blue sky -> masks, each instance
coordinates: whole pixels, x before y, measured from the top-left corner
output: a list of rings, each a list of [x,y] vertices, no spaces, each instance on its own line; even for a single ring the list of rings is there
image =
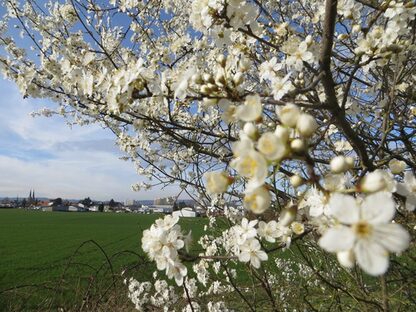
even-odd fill
[[[143,179],[135,173],[134,164],[119,159],[122,154],[114,143],[114,138],[110,132],[96,125],[68,127],[62,117],[39,117],[33,118],[28,114],[51,104],[42,100],[23,99],[16,86],[11,82],[0,78],[0,197],[6,196],[10,197],[27,196],[31,188],[35,188],[37,196],[47,197],[82,198],[89,196],[98,200],[106,200],[113,198],[117,200],[132,199],[151,199],[160,196],[161,191],[157,189],[145,192],[132,192],[130,185]],[[178,191],[176,187],[163,190],[163,196],[176,195]]]
[[[132,184],[142,181],[144,179],[137,175],[133,164],[119,159],[123,155],[115,144],[113,135],[109,130],[103,129],[96,125],[91,125],[83,127],[77,126],[70,128],[62,117],[54,117],[50,118],[40,117],[32,118],[29,114],[44,107],[50,107],[51,103],[45,100],[23,99],[16,86],[11,82],[3,79],[0,74],[0,197],[24,197],[28,196],[30,189],[34,188],[37,196],[47,197],[82,198],[89,196],[94,199],[101,200],[107,200],[113,198],[117,200],[132,199],[153,199],[162,196],[172,196],[178,194],[180,188],[173,186],[162,190],[156,189],[144,192],[134,192],[130,189]],[[27,37],[23,38],[19,37],[20,28],[14,28],[15,21],[9,25],[9,32],[16,40],[19,46],[28,49],[31,43]],[[0,16],[5,13],[5,8],[0,5]],[[41,5],[46,1],[40,0]]]

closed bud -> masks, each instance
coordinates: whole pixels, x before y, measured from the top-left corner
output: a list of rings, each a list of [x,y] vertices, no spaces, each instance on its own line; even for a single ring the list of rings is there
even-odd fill
[[[389,163],[389,167],[392,173],[394,174],[398,174],[402,173],[405,169],[406,167],[406,163],[403,161],[396,159],[391,159]]]
[[[242,58],[239,63],[239,69],[243,72],[245,72],[249,70],[251,63],[251,61],[247,58]]]
[[[337,156],[333,158],[330,163],[330,168],[332,172],[336,174],[341,173],[342,173],[348,170],[349,168],[348,161],[347,163],[346,157],[342,156]]]
[[[245,124],[243,128],[243,131],[246,135],[252,139],[254,139],[256,138],[258,134],[257,129],[253,123],[249,122],[245,123]]]
[[[304,181],[299,175],[295,174],[290,177],[290,182],[294,188],[296,188],[300,186],[304,183]]]
[[[343,40],[348,38],[348,34],[341,34],[339,35],[338,35],[337,39],[339,40]]]
[[[305,151],[306,149],[306,145],[304,141],[305,140],[299,139],[295,139],[291,142],[290,146],[293,152],[297,153],[301,153]]]
[[[361,30],[361,26],[356,24],[357,25],[353,25],[352,30],[353,33],[356,33],[360,31]]]
[[[299,108],[294,104],[290,103],[289,103],[280,109],[280,110],[278,114],[281,121],[283,125],[293,128],[296,126],[298,118],[299,118],[300,112]]]
[[[301,135],[305,137],[309,137],[313,135],[313,133],[317,130],[318,126],[318,125],[315,119],[312,115],[304,113],[303,113],[298,117],[296,126],[297,130]]]
[[[275,132],[275,134],[281,141],[286,142],[289,140],[290,132],[288,128],[279,125],[277,126],[276,127],[274,134]]]
[[[220,70],[216,75],[215,79],[215,83],[219,86],[224,86],[226,82],[224,72],[223,74]]]
[[[234,84],[237,86],[241,84],[243,80],[243,74],[240,72],[238,72],[234,75],[233,80]]]
[[[217,61],[220,66],[225,67],[227,58],[226,57],[226,56],[222,54],[217,57]]]
[[[347,164],[348,168],[348,169],[352,169],[354,166],[354,158],[352,157],[345,157],[345,160]]]

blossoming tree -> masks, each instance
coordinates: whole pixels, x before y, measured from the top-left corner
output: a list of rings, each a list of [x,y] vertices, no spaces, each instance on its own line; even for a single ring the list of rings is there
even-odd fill
[[[112,130],[120,147],[149,182],[132,186],[136,190],[176,183],[206,209],[209,221],[195,248],[188,249],[192,234],[178,224],[178,219],[170,216],[160,219],[143,233],[142,248],[156,265],[153,281],[128,280],[129,296],[138,310],[156,309],[195,311],[318,309],[389,310],[416,304],[410,295],[415,257],[408,250],[415,221],[416,159],[415,122],[416,7],[413,1],[347,0],[281,0],[109,0],[24,1],[1,0],[7,12],[0,23],[0,68],[6,77],[16,82],[24,97],[51,99],[56,103],[56,110],[41,109],[37,114],[60,114],[77,124],[97,123]],[[231,202],[241,205],[243,209],[232,208]]]

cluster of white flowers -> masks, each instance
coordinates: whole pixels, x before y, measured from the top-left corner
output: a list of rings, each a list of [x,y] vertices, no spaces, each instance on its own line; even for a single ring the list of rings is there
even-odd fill
[[[225,6],[224,0],[194,0],[192,3],[192,13],[190,17],[190,22],[193,26],[196,29],[204,32],[213,27],[214,27],[217,32],[222,25],[222,28],[225,21],[221,14],[225,7],[226,10],[226,15],[229,24],[232,28],[237,29],[241,27],[249,26],[255,29],[259,28],[255,22],[257,15],[256,7],[243,0],[237,0],[227,1]]]
[[[408,247],[410,237],[406,230],[401,226],[391,222],[395,213],[395,204],[390,193],[384,192],[379,192],[374,194],[369,195],[364,198],[355,198],[349,195],[339,194],[333,194],[329,202],[329,213],[338,221],[338,225],[330,228],[321,238],[319,242],[321,247],[328,251],[337,253],[337,257],[341,264],[347,267],[352,267],[356,259],[361,268],[368,273],[374,275],[384,274],[388,267],[388,252],[393,252],[400,253]]]
[[[239,261],[257,269],[278,250],[292,246],[295,239],[306,240],[308,245],[336,253],[340,263],[348,269],[356,264],[369,274],[378,275],[387,272],[389,253],[402,253],[409,244],[409,234],[397,223],[413,222],[412,211],[416,208],[415,147],[414,130],[416,111],[414,99],[416,80],[414,69],[416,47],[413,34],[416,6],[412,1],[357,1],[353,0],[323,1],[270,1],[226,0],[162,0],[158,1],[116,0],[49,1],[35,6],[36,1],[0,0],[7,12],[0,23],[0,70],[17,85],[24,96],[53,100],[59,107],[54,110],[42,110],[32,115],[50,116],[60,114],[74,124],[96,123],[111,130],[117,137],[117,143],[135,165],[136,171],[148,179],[132,186],[135,191],[145,191],[152,187],[177,185],[184,192],[194,196],[202,206],[206,206],[208,221],[198,242],[201,249],[196,256],[185,250],[190,237],[183,234],[177,218],[169,216],[159,219],[143,233],[142,246],[148,257],[178,285],[171,286],[155,277],[154,287],[146,282],[130,281],[129,294],[137,309],[144,309],[147,304],[167,310],[191,310],[228,311],[219,294],[232,292],[232,279],[240,281],[232,265]],[[21,49],[13,25],[23,40],[31,40],[29,51]],[[193,280],[181,259],[193,259]],[[199,300],[198,295],[212,299],[205,307]],[[174,290],[179,286],[188,288],[188,295]],[[291,294],[280,292],[279,298],[283,303]],[[315,269],[311,263],[310,270],[297,266],[312,276]],[[280,280],[270,272],[270,283]],[[295,270],[283,277],[293,278]],[[331,17],[336,27],[328,27]],[[325,276],[335,281],[335,274]],[[172,307],[179,300],[182,306]],[[400,212],[393,221],[396,209]]]
[[[260,242],[263,238],[266,242],[275,243],[277,239],[287,247],[290,246],[291,238],[293,233],[302,234],[304,229],[302,224],[295,222],[291,223],[293,230],[286,225],[283,219],[278,222],[273,220],[268,222],[253,220],[250,221],[244,217],[239,224],[235,225],[226,232],[224,234],[224,246],[226,251],[238,257],[238,260],[245,263],[247,262],[255,268],[259,268],[262,261],[267,261],[268,257]]]
[[[177,224],[179,217],[167,215],[163,219],[159,219],[148,229],[143,232],[142,245],[143,250],[148,254],[150,258],[156,262],[158,270],[165,270],[167,277],[171,279],[174,278],[177,285],[182,285],[184,278],[187,274],[187,267],[181,263],[178,251],[187,246],[185,246],[189,241],[189,235],[187,238],[182,234],[180,225]]]
[[[265,183],[269,175],[269,165],[278,166],[280,162],[293,153],[297,154],[305,152],[307,148],[307,141],[319,127],[316,121],[310,114],[302,112],[295,104],[288,104],[279,110],[278,114],[282,125],[277,125],[274,132],[264,132],[260,137],[256,127],[253,122],[261,118],[263,109],[259,95],[248,95],[243,105],[237,107],[235,114],[238,119],[245,122],[243,129],[240,133],[240,140],[233,144],[232,150],[235,158],[231,161],[230,166],[237,171],[237,173],[248,180],[247,186],[245,190],[244,205],[248,210],[258,214],[265,212],[271,205],[272,197]],[[231,181],[224,172],[212,172],[206,174],[207,185],[209,193],[218,193],[225,192]]]
[[[153,306],[159,308],[163,311],[167,312],[172,310],[172,307],[178,302],[179,297],[174,286],[169,286],[166,281],[157,279],[153,283],[147,282],[140,282],[133,278],[129,278],[131,279],[123,281],[128,285],[128,296],[135,306],[138,311],[146,311],[149,306]]]

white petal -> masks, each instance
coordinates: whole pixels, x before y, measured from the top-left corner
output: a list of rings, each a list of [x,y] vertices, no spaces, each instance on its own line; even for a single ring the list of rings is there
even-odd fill
[[[262,261],[266,261],[268,260],[268,256],[266,252],[262,251],[258,251],[256,254],[258,258]]]
[[[416,197],[415,195],[411,195],[407,197],[406,202],[406,210],[411,211],[413,211],[415,209],[416,203]]]
[[[183,277],[180,275],[175,275],[175,281],[178,286],[182,286],[183,284]]]
[[[406,185],[411,186],[416,184],[416,180],[415,176],[410,172],[408,171],[404,173],[404,181]]]
[[[248,252],[241,252],[239,255],[239,261],[243,262],[247,262],[250,261],[250,253]]]
[[[356,244],[354,248],[355,255],[358,263],[361,268],[367,273],[375,276],[384,274],[387,270],[389,264],[389,260],[387,251],[380,245],[370,240],[359,240]]]
[[[332,195],[330,199],[328,204],[329,208],[329,213],[335,217],[341,222],[347,224],[352,224],[358,222],[360,217],[359,212],[359,208],[356,203],[356,199],[354,197],[347,195],[337,193]]]
[[[320,239],[319,244],[322,248],[329,252],[335,252],[344,251],[348,250],[352,248],[355,240],[354,232],[348,227],[344,226],[339,226],[328,229]]]
[[[374,224],[387,223],[391,221],[394,216],[395,212],[395,206],[394,202],[390,193],[384,192],[381,192],[369,195],[368,195],[363,202],[361,206],[362,219]]]
[[[260,267],[261,262],[260,262],[259,258],[258,258],[255,256],[251,256],[251,260],[250,263],[253,267],[257,268],[261,268]]]
[[[391,223],[389,224],[381,224],[374,228],[374,239],[386,249],[391,252],[401,252],[405,250],[408,246],[410,241],[410,235],[402,226],[398,224]]]
[[[348,268],[352,268],[354,266],[355,260],[354,254],[351,249],[347,251],[342,251],[337,253],[337,258],[341,265]]]
[[[405,183],[399,183],[397,184],[397,188],[396,192],[401,195],[403,196],[407,196],[409,195],[409,191]]]

